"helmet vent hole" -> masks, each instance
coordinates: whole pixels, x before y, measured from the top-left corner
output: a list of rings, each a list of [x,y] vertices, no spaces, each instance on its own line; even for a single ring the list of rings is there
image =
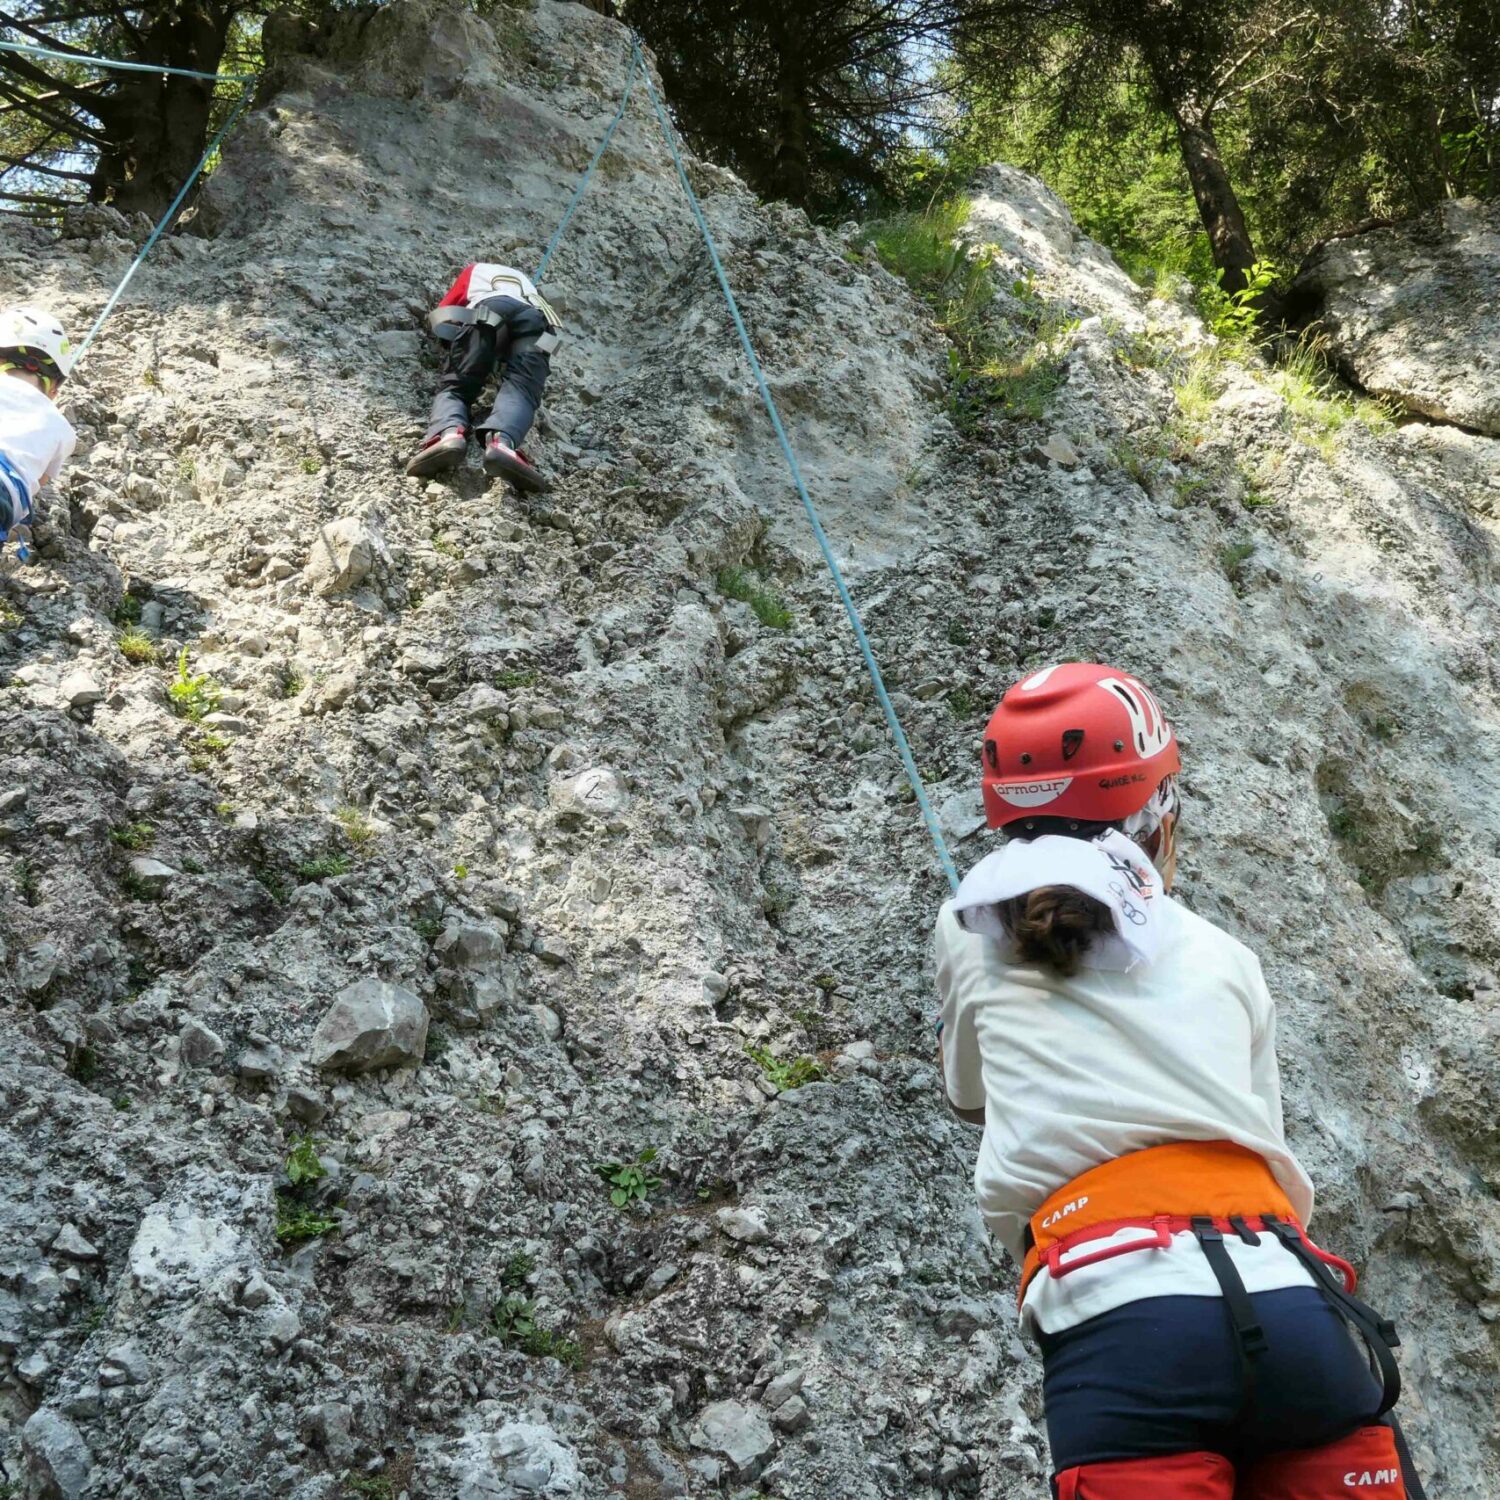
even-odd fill
[[[1032,757],[1030,753],[1022,753],[1020,757],[1020,761],[1022,765],[1028,765],[1032,762]]]
[[[1117,752],[1123,752],[1125,746],[1123,740],[1117,740],[1114,743],[1114,750]]]

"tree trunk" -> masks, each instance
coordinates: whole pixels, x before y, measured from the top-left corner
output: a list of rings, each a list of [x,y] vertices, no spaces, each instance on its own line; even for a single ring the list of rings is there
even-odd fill
[[[808,204],[811,185],[808,108],[806,94],[806,82],[795,63],[789,64],[784,54],[780,60],[777,106],[777,128],[772,165],[772,185],[770,195],[803,206]]]
[[[1239,291],[1248,284],[1248,272],[1257,260],[1247,223],[1221,157],[1211,124],[1189,104],[1179,104],[1173,109],[1181,155],[1188,174],[1203,225],[1208,233],[1215,265],[1222,271],[1222,285],[1227,292]]]
[[[98,105],[98,115],[113,147],[100,153],[90,186],[90,199],[110,203],[125,213],[143,212],[154,218],[163,213],[189,176],[206,144],[216,85],[208,80],[130,72]],[[233,13],[232,7],[209,0],[185,0],[165,8],[146,33],[139,61],[209,73],[219,70]]]

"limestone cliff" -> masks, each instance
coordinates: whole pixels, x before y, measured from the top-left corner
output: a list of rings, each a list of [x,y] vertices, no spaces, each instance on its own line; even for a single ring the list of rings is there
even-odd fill
[[[926,932],[946,890],[776,450],[652,116],[637,98],[561,249],[546,289],[567,323],[536,451],[560,482],[542,502],[487,488],[477,468],[426,486],[401,476],[433,379],[418,317],[467,258],[534,264],[620,94],[629,41],[612,20],[559,0],[475,16],[438,0],[399,0],[323,38],[276,32],[271,87],[228,147],[190,233],[163,244],[69,390],[81,460],[50,503],[37,566],[0,578],[0,1241],[5,1473],[25,1497],[642,1496],[1040,1496],[1046,1483],[1037,1368],[1014,1330],[1013,1277],[972,1208],[973,1135],[945,1111],[933,1062]],[[1172,708],[1187,755],[1184,898],[1259,950],[1279,1004],[1290,1136],[1321,1188],[1321,1233],[1366,1267],[1370,1295],[1403,1323],[1409,1428],[1436,1493],[1464,1500],[1500,1495],[1492,1390],[1500,1300],[1494,899],[1500,863],[1495,440],[1441,424],[1319,426],[1272,378],[1228,361],[1192,376],[1206,337],[1190,313],[1138,291],[1033,179],[996,167],[977,184],[966,239],[993,257],[1003,325],[1050,341],[1057,377],[1042,418],[994,414],[960,434],[946,405],[946,347],[921,304],[862,247],[696,163],[690,169],[962,865],[982,851],[973,789],[977,735],[994,694],[1030,662],[1094,655],[1140,670]],[[93,212],[59,240],[11,224],[0,236],[0,292],[49,301],[82,327],[127,263],[137,226]],[[616,1207],[601,1166],[646,1195]]]

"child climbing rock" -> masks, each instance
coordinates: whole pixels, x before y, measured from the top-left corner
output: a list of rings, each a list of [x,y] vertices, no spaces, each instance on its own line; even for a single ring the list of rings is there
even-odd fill
[[[1107,666],[1070,663],[1045,669],[1009,688],[990,720],[983,743],[983,794],[989,823],[1009,840],[972,869],[938,918],[935,941],[942,1065],[950,1104],[985,1129],[975,1174],[985,1222],[1022,1266],[1021,1315],[1043,1353],[1045,1410],[1058,1500],[1310,1500],[1356,1493],[1371,1500],[1421,1496],[1414,1474],[1407,1488],[1390,1410],[1399,1391],[1394,1329],[1353,1296],[1353,1270],[1306,1238],[1314,1188],[1284,1140],[1273,1005],[1255,955],[1230,935],[1172,900],[1179,820],[1177,741],[1154,696],[1135,678]],[[1365,1340],[1371,1369],[1346,1331],[1346,1323]]]
[[[427,477],[460,465],[467,451],[472,406],[498,365],[504,368],[491,412],[479,429],[484,436],[483,464],[487,474],[503,476],[523,490],[544,492],[551,484],[519,448],[536,416],[550,368],[550,355],[559,343],[559,319],[528,277],[512,267],[488,263],[471,263],[461,272],[429,320],[429,327],[447,343],[426,437],[405,468],[408,475]]]
[[[75,354],[59,319],[37,307],[21,306],[0,310],[0,371],[8,378],[0,379],[0,549],[8,539],[16,543],[19,560],[28,561],[30,529],[34,500],[40,485],[57,480],[77,441],[74,429],[53,403],[72,366]]]

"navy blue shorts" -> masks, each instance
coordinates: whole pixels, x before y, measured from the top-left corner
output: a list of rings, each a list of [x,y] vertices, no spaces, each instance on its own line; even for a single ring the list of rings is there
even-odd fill
[[[1254,1294],[1252,1300],[1269,1347],[1254,1359],[1249,1402],[1238,1345],[1222,1298],[1172,1295],[1134,1301],[1055,1335],[1038,1335],[1044,1362],[1045,1412],[1054,1471],[1111,1460],[1200,1451],[1218,1453],[1238,1465],[1278,1451],[1324,1445],[1375,1421],[1383,1392],[1346,1325],[1312,1286]]]

